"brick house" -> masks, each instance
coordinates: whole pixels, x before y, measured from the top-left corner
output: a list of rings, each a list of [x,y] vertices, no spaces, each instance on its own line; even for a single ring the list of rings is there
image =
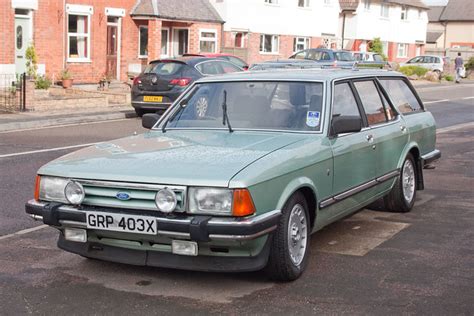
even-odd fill
[[[38,73],[57,79],[61,71],[67,68],[73,75],[75,82],[97,82],[105,76],[122,81],[126,80],[129,73],[136,73],[151,60],[166,56],[188,53],[211,52],[219,51],[222,26],[223,21],[207,0],[8,0],[1,0],[0,5],[0,39],[3,44],[0,54],[0,74],[12,74],[25,72],[25,49],[33,42],[38,58]]]
[[[287,58],[296,52],[308,48],[313,48],[323,46],[336,48],[337,44],[337,37],[339,6],[337,0],[209,0],[224,20],[223,51],[239,55],[251,63],[280,58]]]
[[[418,0],[340,0],[341,12],[339,17],[340,21],[339,33],[343,43],[343,48],[351,50],[366,50],[370,41],[377,37],[381,38],[384,48],[384,52],[390,61],[395,61],[400,62],[424,53],[426,41],[426,34],[428,19],[427,13],[428,7],[422,2]]]

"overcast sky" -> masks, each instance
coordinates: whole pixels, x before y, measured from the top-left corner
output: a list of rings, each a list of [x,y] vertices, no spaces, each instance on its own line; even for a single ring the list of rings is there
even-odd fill
[[[430,6],[437,5],[444,5],[449,1],[447,0],[424,0],[422,1],[428,5],[432,5]]]

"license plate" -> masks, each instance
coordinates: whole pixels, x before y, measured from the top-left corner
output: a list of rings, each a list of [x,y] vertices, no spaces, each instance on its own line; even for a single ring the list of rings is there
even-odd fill
[[[146,216],[130,215],[109,213],[97,212],[87,212],[87,229],[94,229],[110,231],[122,232],[153,235],[157,235],[157,222],[154,217]]]
[[[157,102],[161,103],[163,101],[163,97],[161,96],[144,96],[143,99],[144,102]]]

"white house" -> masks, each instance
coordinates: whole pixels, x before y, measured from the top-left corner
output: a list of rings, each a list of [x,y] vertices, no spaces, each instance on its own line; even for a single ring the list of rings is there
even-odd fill
[[[323,46],[337,48],[338,20],[340,9],[338,0],[210,0],[224,21],[223,50],[229,52],[239,53],[250,62],[255,62],[280,58],[287,58],[294,53],[303,49]]]
[[[428,7],[418,0],[382,0],[363,0],[359,1],[345,0],[340,0],[341,12],[339,18],[339,29],[338,34],[345,49],[354,50],[364,50],[373,38],[380,38],[384,46],[384,52],[390,61],[403,61],[409,58],[423,53],[425,48],[428,19],[427,11]]]

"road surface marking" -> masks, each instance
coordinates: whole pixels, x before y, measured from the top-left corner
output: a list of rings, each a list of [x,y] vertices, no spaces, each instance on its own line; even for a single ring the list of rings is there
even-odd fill
[[[23,235],[29,233],[46,228],[49,225],[42,225],[22,230],[15,232],[11,234],[0,236],[0,240],[3,240],[20,235]]]
[[[58,128],[76,126],[87,125],[104,123],[115,122],[124,121],[130,119],[114,119],[112,120],[106,120],[91,122],[74,123],[68,124],[55,125],[39,127],[30,128],[22,129],[18,129],[5,131],[1,131],[0,134],[10,133],[17,132],[23,132],[37,130],[47,129]]]
[[[447,133],[448,132],[464,128],[474,126],[474,122],[471,122],[467,123],[459,124],[443,128],[439,129],[437,129],[437,134]]]
[[[434,101],[422,102],[425,104],[431,104],[445,102],[453,101],[448,99],[444,99],[442,100],[438,100]]]
[[[41,153],[48,152],[59,151],[84,147],[95,145],[100,143],[86,143],[88,144],[83,144],[68,146],[53,148],[45,149],[30,151],[15,153],[0,155],[0,158],[16,157],[17,156],[27,155]]]

